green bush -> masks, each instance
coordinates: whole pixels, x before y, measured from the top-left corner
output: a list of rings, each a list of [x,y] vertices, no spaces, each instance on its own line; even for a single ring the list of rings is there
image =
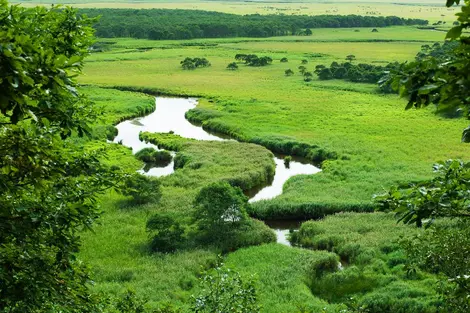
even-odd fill
[[[149,235],[150,243],[150,249],[155,252],[172,252],[179,248],[183,242],[184,238],[183,239],[184,229],[180,223],[170,216],[159,213],[153,216],[147,221],[146,228]]]
[[[160,183],[157,179],[151,178],[137,173],[130,176],[126,179],[121,187],[121,191],[124,195],[132,197],[132,201],[137,204],[154,203],[159,201],[161,197]]]
[[[136,153],[135,156],[140,160],[147,163],[166,165],[170,163],[171,162],[173,158],[170,152],[165,150],[155,150],[154,148],[148,147],[144,148]]]
[[[193,295],[194,303],[192,311],[202,313],[223,313],[227,312],[244,313],[256,313],[260,312],[260,307],[258,304],[258,299],[253,276],[242,278],[238,272],[225,268],[223,263],[220,260],[213,271],[207,273],[202,277],[201,282],[202,289],[200,294],[195,297]]]

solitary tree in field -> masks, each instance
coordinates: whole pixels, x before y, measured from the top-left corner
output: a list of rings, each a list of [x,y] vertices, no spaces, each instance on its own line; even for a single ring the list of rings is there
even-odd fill
[[[304,74],[304,72],[308,69],[306,67],[301,65],[301,66],[298,67],[300,73],[303,74]]]
[[[238,69],[238,65],[234,62],[232,62],[233,63],[229,63],[227,66],[227,69],[230,70],[236,70]]]
[[[280,61],[281,63],[285,63],[288,62],[288,59],[285,57],[281,58]]]
[[[308,60],[304,59],[301,61],[301,64],[308,64]]]
[[[295,73],[290,69],[287,69],[286,71],[285,69],[285,75],[287,76],[291,76]]]
[[[373,31],[371,32],[377,32],[379,31],[375,28],[371,30]]]
[[[356,59],[355,55],[348,55],[346,58],[346,60],[350,62],[350,63]]]

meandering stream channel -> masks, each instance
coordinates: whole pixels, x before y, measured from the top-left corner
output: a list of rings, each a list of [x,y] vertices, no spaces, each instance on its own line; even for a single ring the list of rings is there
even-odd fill
[[[156,108],[154,112],[146,116],[124,121],[117,125],[118,133],[113,142],[120,142],[125,146],[132,148],[133,154],[146,147],[152,147],[158,150],[158,147],[152,144],[143,142],[139,140],[139,132],[144,131],[156,133],[166,133],[172,131],[176,134],[186,138],[211,141],[234,140],[226,136],[221,136],[209,133],[200,127],[192,124],[185,119],[185,113],[189,110],[195,108],[197,104],[197,100],[193,98],[177,98],[155,97]],[[274,198],[282,193],[284,183],[291,177],[300,174],[313,174],[318,173],[320,169],[309,163],[299,159],[293,158],[288,167],[284,164],[283,156],[275,155],[274,159],[276,166],[275,174],[271,183],[266,186],[261,186],[255,190],[249,191],[250,202]],[[286,237],[288,233],[289,229],[293,227],[292,222],[288,223],[277,222],[267,223],[276,233],[278,243],[290,245]],[[174,172],[174,165],[172,161],[170,164],[164,167],[154,167],[148,170],[141,169],[140,172],[145,175],[154,176],[158,177],[168,175]]]

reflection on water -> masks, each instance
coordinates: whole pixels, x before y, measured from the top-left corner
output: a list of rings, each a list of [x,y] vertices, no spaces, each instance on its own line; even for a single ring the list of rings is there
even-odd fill
[[[203,130],[199,125],[195,125],[186,120],[185,113],[189,110],[196,107],[197,99],[172,98],[156,97],[156,110],[149,115],[122,122],[115,127],[118,129],[118,134],[114,140],[116,143],[120,142],[125,146],[132,148],[133,154],[144,148],[151,147],[158,150],[158,147],[152,144],[143,142],[139,140],[139,132],[144,131],[159,133],[166,133],[172,131],[176,134],[186,138],[217,141],[226,140],[231,140],[229,137],[216,135]],[[277,154],[274,158],[276,166],[275,174],[273,179],[268,186],[261,186],[255,189],[247,191],[251,202],[268,199],[275,197],[282,194],[284,183],[292,176],[303,174],[313,174],[317,173],[321,170],[305,161],[297,158],[293,158],[288,167],[284,164],[283,156]],[[279,224],[273,226],[272,221],[266,223],[274,229],[278,237],[278,242],[283,244],[290,245],[287,239],[287,235],[290,229],[298,229],[300,222],[283,221],[283,226]],[[145,175],[154,176],[163,176],[168,175],[174,172],[174,163],[173,162],[163,167],[153,167],[147,170],[141,169],[139,172]],[[291,223],[287,227],[286,223]]]

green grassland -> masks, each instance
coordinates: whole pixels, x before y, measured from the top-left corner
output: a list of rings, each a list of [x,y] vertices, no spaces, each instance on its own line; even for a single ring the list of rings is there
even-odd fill
[[[424,0],[402,1],[378,0],[352,0],[335,3],[323,1],[319,2],[307,1],[252,1],[248,2],[240,1],[203,1],[187,0],[179,1],[157,0],[147,0],[136,2],[125,0],[112,1],[108,0],[68,0],[64,1],[50,0],[31,0],[29,1],[20,1],[22,5],[55,4],[61,3],[70,4],[75,7],[98,8],[134,8],[145,9],[152,8],[175,9],[184,9],[214,11],[238,14],[259,14],[314,15],[332,14],[347,15],[351,14],[377,16],[388,16],[392,15],[409,18],[423,18],[431,22],[442,21],[451,22],[455,20],[454,15],[458,9],[445,7],[445,2],[440,0]]]
[[[370,210],[371,196],[396,183],[430,178],[432,162],[449,158],[466,158],[468,146],[460,142],[460,135],[467,122],[461,119],[449,119],[434,115],[433,109],[404,111],[405,101],[394,95],[384,95],[377,92],[375,86],[366,84],[354,84],[342,81],[313,81],[305,84],[299,73],[289,78],[284,76],[285,69],[297,69],[302,59],[309,60],[307,67],[310,71],[318,64],[328,64],[334,61],[343,61],[347,54],[356,54],[357,62],[383,64],[393,61],[411,60],[424,43],[432,43],[444,34],[439,32],[419,30],[411,27],[394,27],[379,30],[379,33],[354,32],[350,30],[315,30],[314,36],[273,38],[266,40],[233,39],[176,41],[114,40],[116,48],[90,56],[81,82],[89,84],[126,87],[170,94],[201,96],[212,101],[201,100],[197,110],[204,110],[204,127],[234,135],[247,142],[280,141],[286,140],[314,145],[337,153],[339,159],[324,161],[322,174],[294,177],[285,184],[283,195],[273,200],[263,201],[256,205],[255,215],[264,218],[297,217],[312,217],[345,209]],[[224,69],[237,53],[252,53],[271,56],[274,60],[272,65],[258,68],[241,65],[237,72]],[[184,72],[178,63],[187,56],[208,58],[212,67]],[[288,57],[289,63],[279,63],[281,57]],[[375,38],[391,40],[386,42],[374,42]],[[139,47],[151,48],[136,52]],[[324,42],[329,35],[332,42]],[[366,35],[369,41],[352,41],[363,40]],[[352,42],[340,42],[346,38]],[[400,40],[400,33],[406,34]],[[317,43],[315,35],[321,38]]]

